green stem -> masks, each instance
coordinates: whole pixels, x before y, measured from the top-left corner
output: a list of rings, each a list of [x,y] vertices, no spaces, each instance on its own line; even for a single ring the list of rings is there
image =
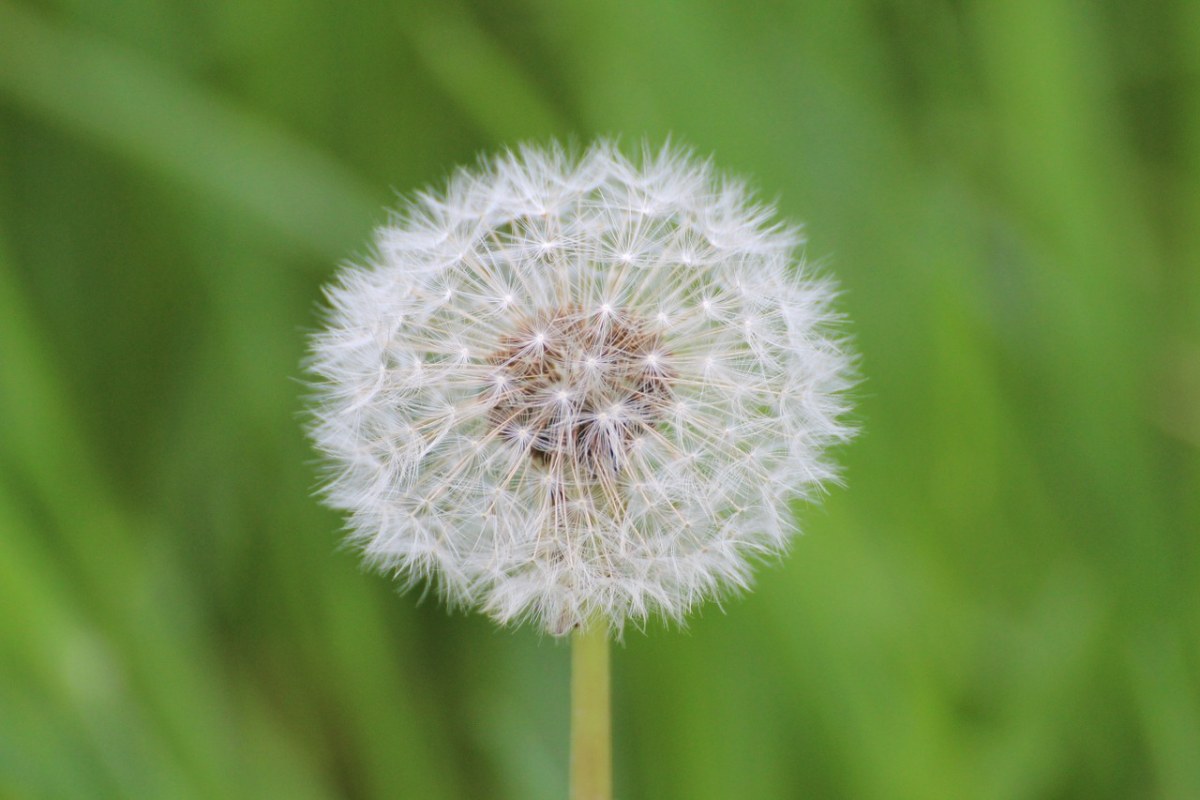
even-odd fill
[[[572,633],[571,735],[570,800],[612,800],[611,716],[610,707],[609,632],[603,621],[597,621]]]

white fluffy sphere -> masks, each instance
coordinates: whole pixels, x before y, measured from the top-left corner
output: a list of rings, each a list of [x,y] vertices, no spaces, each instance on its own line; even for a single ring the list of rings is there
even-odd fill
[[[422,193],[375,236],[374,256],[366,266],[347,266],[329,291],[328,325],[313,338],[312,369],[319,377],[312,435],[331,465],[325,497],[348,514],[352,540],[370,562],[409,580],[433,579],[450,601],[481,607],[501,622],[528,618],[556,636],[598,616],[617,629],[655,613],[677,619],[699,601],[748,582],[750,561],[783,550],[796,528],[789,500],[810,496],[834,475],[823,451],[851,434],[843,418],[852,359],[833,327],[832,286],[798,263],[799,233],[706,164],[670,146],[631,161],[608,142],[574,155],[559,148],[522,148],[453,174],[444,191]]]

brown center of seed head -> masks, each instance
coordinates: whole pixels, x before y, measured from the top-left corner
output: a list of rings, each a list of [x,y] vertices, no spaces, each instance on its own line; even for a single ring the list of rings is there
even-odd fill
[[[672,397],[669,358],[660,335],[644,319],[620,310],[604,309],[592,312],[570,306],[541,312],[519,321],[514,332],[504,337],[489,362],[497,368],[485,396],[490,404],[489,421],[502,438],[524,449],[537,464],[552,470],[565,482],[591,482],[616,476],[623,468],[637,439],[663,418]]]

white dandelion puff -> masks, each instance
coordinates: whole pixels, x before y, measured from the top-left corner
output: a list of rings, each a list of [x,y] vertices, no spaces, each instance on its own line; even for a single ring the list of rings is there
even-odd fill
[[[816,277],[798,260],[799,230],[776,222],[772,208],[753,202],[744,187],[671,145],[631,160],[603,141],[575,156],[560,148],[520,148],[454,174],[443,191],[419,193],[375,238],[374,256],[366,266],[347,266],[328,290],[328,325],[312,339],[311,369],[318,377],[312,436],[329,461],[326,500],[349,515],[350,538],[372,564],[410,580],[433,579],[449,601],[481,608],[503,623],[527,618],[556,636],[597,617],[616,630],[654,614],[677,619],[706,598],[747,585],[752,560],[781,552],[796,529],[790,500],[810,497],[836,475],[824,452],[852,434],[844,420],[853,359],[838,331],[831,282]]]

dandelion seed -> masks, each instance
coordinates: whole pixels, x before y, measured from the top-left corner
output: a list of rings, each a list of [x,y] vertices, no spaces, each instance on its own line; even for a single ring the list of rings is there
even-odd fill
[[[441,193],[423,192],[375,236],[375,256],[367,265],[346,267],[329,291],[328,325],[313,340],[312,369],[319,376],[312,434],[332,464],[325,493],[330,504],[349,513],[350,536],[372,564],[412,580],[433,579],[450,602],[481,608],[503,623],[528,619],[555,636],[598,618],[615,630],[653,614],[679,619],[701,600],[746,585],[751,560],[783,550],[796,529],[788,500],[810,497],[836,474],[823,453],[852,432],[843,421],[851,360],[830,306],[834,288],[798,262],[799,230],[772,221],[772,212],[704,163],[670,146],[631,160],[606,142],[573,156],[560,148],[521,148],[455,173]]]

